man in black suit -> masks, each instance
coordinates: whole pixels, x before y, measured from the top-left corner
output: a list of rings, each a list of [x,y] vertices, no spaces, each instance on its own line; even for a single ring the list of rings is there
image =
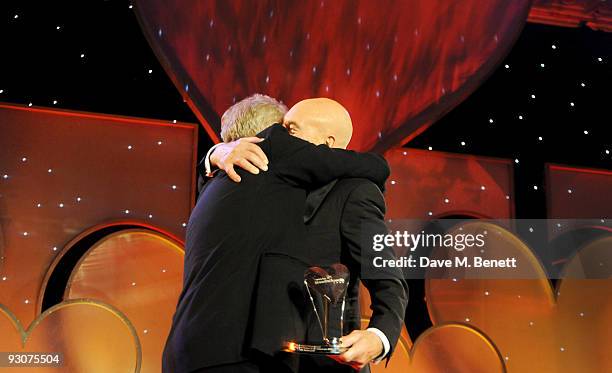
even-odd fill
[[[387,232],[384,222],[385,204],[380,188],[367,179],[348,178],[334,181],[308,194],[304,216],[307,232],[305,250],[289,252],[274,248],[263,255],[259,273],[254,315],[254,328],[251,346],[272,355],[286,339],[320,341],[321,337],[318,324],[308,323],[316,317],[309,312],[311,307],[303,296],[302,275],[309,265],[328,265],[339,262],[345,264],[351,272],[347,297],[347,306],[343,342],[350,349],[335,359],[358,369],[363,367],[375,356],[389,358],[400,333],[407,300],[408,288],[399,271],[391,271],[378,279],[362,278],[370,293],[373,313],[367,331],[360,331],[359,286],[362,264],[366,265],[372,247],[364,247],[363,238]],[[284,124],[290,132],[298,136],[303,127],[332,126],[344,121],[350,123],[350,117],[340,105],[327,99],[313,99],[303,101],[295,105],[284,118]],[[257,172],[258,167],[266,162],[265,155],[258,153],[257,149],[247,143],[231,143],[220,147],[212,153],[212,163],[232,172],[234,163],[253,172]],[[332,372],[345,372],[352,370],[348,367],[344,368],[326,357],[318,358],[305,357],[297,363],[301,372],[321,371]],[[345,148],[350,138],[350,132],[347,139],[337,138],[327,145]],[[382,344],[382,355],[378,349],[379,339]],[[393,252],[385,251],[384,255],[391,256]]]
[[[270,161],[267,171],[257,175],[237,170],[242,182],[236,184],[223,171],[206,184],[189,220],[186,237],[183,287],[163,354],[163,371],[168,373],[215,372],[278,372],[288,370],[284,365],[253,348],[253,320],[251,315],[262,253],[274,251],[307,252],[306,228],[303,222],[303,211],[309,191],[342,177],[365,177],[382,186],[390,171],[383,158],[374,154],[363,154],[330,148],[324,142],[334,138],[334,131],[319,129],[313,130],[303,125],[304,138],[312,143],[290,135],[282,125],[275,124],[256,134],[265,140],[257,144]],[[232,121],[246,118],[253,122],[253,111],[268,113],[254,118],[263,119],[264,127],[273,123],[265,120],[273,117],[275,105],[279,115],[276,121],[281,119],[284,112],[281,105],[269,97],[256,96],[234,105],[225,119]]]

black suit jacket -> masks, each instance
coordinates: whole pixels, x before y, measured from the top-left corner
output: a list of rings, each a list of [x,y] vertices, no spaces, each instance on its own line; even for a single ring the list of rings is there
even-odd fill
[[[289,253],[276,250],[263,255],[259,275],[252,347],[273,354],[285,340],[320,342],[321,332],[303,286],[303,274],[306,267],[314,265],[325,266],[339,262],[345,264],[351,272],[348,291],[343,335],[360,328],[359,285],[361,279],[370,293],[372,314],[368,327],[379,328],[389,340],[391,347],[387,360],[391,355],[399,337],[408,300],[408,288],[400,270],[388,271],[377,279],[361,278],[362,264],[367,268],[373,255],[381,255],[391,258],[394,254],[386,248],[384,252],[375,254],[367,242],[375,234],[388,233],[384,223],[385,203],[380,189],[371,181],[355,178],[338,180],[310,193],[305,210],[304,220],[306,224],[308,244],[302,248],[306,251]],[[317,358],[302,357],[300,362],[288,360],[288,364],[303,371],[352,372],[350,367],[336,363],[327,357]]]
[[[252,304],[261,253],[275,250],[281,252],[304,252],[306,229],[303,223],[304,206],[309,191],[322,186],[340,177],[366,177],[382,186],[390,173],[385,160],[378,155],[333,149],[323,145],[317,146],[289,135],[281,125],[276,124],[257,135],[265,141],[258,144],[266,154],[270,162],[268,171],[255,175],[239,170],[242,179],[241,183],[234,183],[222,172],[206,184],[189,220],[186,234],[183,287],[163,354],[163,371],[182,373],[205,367],[242,361],[247,359],[252,332]]]

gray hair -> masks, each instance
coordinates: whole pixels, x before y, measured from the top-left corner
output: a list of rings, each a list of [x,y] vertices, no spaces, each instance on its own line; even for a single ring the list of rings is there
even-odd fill
[[[226,110],[221,119],[221,137],[224,142],[230,142],[245,137],[251,137],[272,125],[276,123],[280,123],[288,109],[285,105],[273,98],[262,94],[255,94],[236,103]]]

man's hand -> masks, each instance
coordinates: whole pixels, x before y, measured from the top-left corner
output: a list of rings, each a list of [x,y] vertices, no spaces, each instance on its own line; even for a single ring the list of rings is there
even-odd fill
[[[214,149],[210,157],[211,166],[215,166],[225,171],[231,180],[239,183],[241,179],[234,169],[234,166],[237,166],[248,171],[253,174],[258,174],[260,169],[267,172],[268,161],[267,157],[260,147],[255,145],[265,139],[254,137],[246,137],[229,143],[223,144]]]
[[[381,339],[373,332],[365,330],[354,330],[349,334],[342,337],[342,346],[350,348],[341,355],[331,356],[333,359],[341,363],[349,365],[356,370],[360,370],[383,352],[383,345]]]

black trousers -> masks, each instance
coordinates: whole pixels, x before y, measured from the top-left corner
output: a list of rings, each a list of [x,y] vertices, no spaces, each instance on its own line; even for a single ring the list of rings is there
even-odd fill
[[[193,371],[189,373],[291,373],[295,372],[304,373],[359,373],[349,366],[340,364],[325,356],[296,356],[284,355],[273,357],[260,353],[256,353],[251,360],[237,363],[227,364],[204,368]],[[371,373],[368,365],[358,372],[361,373]]]
[[[258,353],[249,360],[242,362],[221,365],[203,368],[190,372],[191,373],[292,373],[292,370],[279,359],[263,354]]]

